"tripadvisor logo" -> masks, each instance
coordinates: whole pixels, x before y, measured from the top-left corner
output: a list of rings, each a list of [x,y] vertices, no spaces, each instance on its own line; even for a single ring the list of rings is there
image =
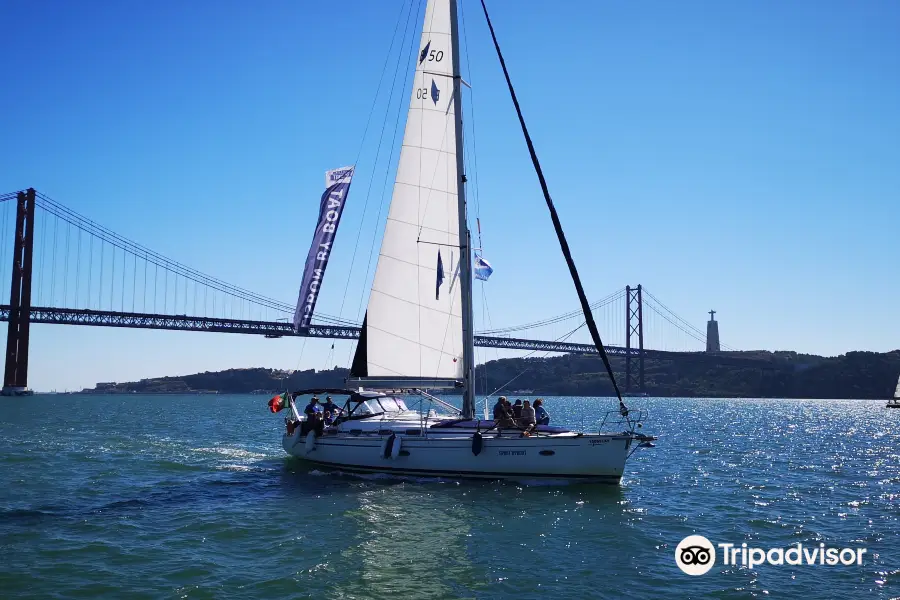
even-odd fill
[[[683,539],[677,546],[675,552],[676,563],[683,572],[689,575],[702,575],[708,572],[715,564],[715,551],[712,543],[706,537],[699,535],[692,535]]]
[[[728,543],[720,543],[715,545],[702,535],[692,535],[683,539],[675,548],[675,560],[679,568],[688,575],[703,575],[713,567],[716,561],[715,547],[721,548],[721,560],[723,565],[745,566],[751,569],[759,565],[767,563],[773,565],[823,565],[832,566],[840,564],[845,565],[862,565],[862,556],[867,552],[867,548],[827,548],[824,543],[811,547],[799,543],[787,548],[774,548],[766,550],[761,548],[749,547],[746,542],[738,546]]]

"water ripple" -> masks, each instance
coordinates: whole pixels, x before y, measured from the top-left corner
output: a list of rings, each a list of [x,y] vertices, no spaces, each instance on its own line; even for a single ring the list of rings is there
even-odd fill
[[[279,445],[280,419],[268,414],[261,396],[220,396],[198,411],[195,397],[51,397],[0,403],[0,587],[6,597],[263,598],[413,598],[682,597],[738,598],[863,596],[883,599],[900,595],[900,522],[896,507],[900,497],[900,411],[883,411],[879,402],[847,401],[645,399],[653,417],[645,429],[661,436],[656,448],[635,453],[620,487],[544,485],[326,473],[285,457]],[[674,550],[681,538],[696,533],[715,541],[771,548],[798,544],[865,547],[868,553],[862,566],[716,566],[703,577],[684,576],[674,563]],[[580,398],[547,400],[555,420],[577,426],[598,422],[612,401]],[[62,428],[32,408],[36,405],[68,415]]]

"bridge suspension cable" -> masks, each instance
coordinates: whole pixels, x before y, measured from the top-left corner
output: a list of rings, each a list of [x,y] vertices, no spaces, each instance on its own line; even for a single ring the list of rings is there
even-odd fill
[[[536,328],[552,324],[583,315],[582,311],[578,309],[551,318],[522,325],[495,329],[479,332],[485,335],[495,335],[517,331]],[[619,300],[625,296],[625,290],[623,288],[589,305],[592,311],[601,307]]]
[[[646,297],[644,301],[645,305],[665,320],[685,334],[705,345],[706,343],[706,333],[702,331],[679,316],[662,302],[645,287],[643,287],[643,292]],[[719,344],[724,349],[733,351],[735,349],[725,344]],[[648,298],[651,302],[647,302]]]
[[[79,237],[82,232],[91,237],[91,254],[93,254],[93,238],[101,240],[101,272],[99,276],[102,288],[104,244],[109,244],[115,249],[119,249],[133,257],[133,277],[132,291],[136,290],[136,262],[138,258],[154,266],[155,276],[160,268],[167,272],[237,299],[281,313],[293,314],[294,309],[292,305],[258,294],[203,273],[162,255],[144,246],[116,233],[45,195],[38,191],[36,206],[57,219],[54,223],[55,229],[61,220],[68,227],[74,226],[79,232]],[[320,313],[317,318],[326,323],[337,325],[356,326],[354,321],[343,319]],[[128,260],[123,257],[122,274],[123,281],[121,305],[124,305],[125,283],[125,271],[128,266]],[[53,253],[51,259],[55,265],[56,261],[59,232],[55,231],[53,238]],[[68,252],[70,233],[67,228],[66,236],[66,254],[64,261],[67,270],[69,261]],[[112,260],[112,278],[116,273],[116,254],[114,250]],[[168,276],[165,276],[163,284],[164,288],[164,296],[168,298]],[[55,289],[55,277],[51,277],[51,297]],[[114,295],[115,289],[110,287],[110,303],[115,300]],[[176,282],[174,305],[178,302]],[[158,282],[154,280],[154,295],[155,295]],[[68,281],[68,273],[63,278],[64,283]],[[146,265],[143,279],[146,283]],[[134,293],[132,293],[132,306],[134,307]],[[80,254],[81,244],[79,240],[78,250]]]
[[[116,233],[38,191],[35,204],[42,216],[38,219],[35,243],[35,296],[31,306],[128,314],[187,316],[204,319],[226,318],[241,321],[258,319],[262,322],[282,322],[287,328],[295,306],[226,282],[180,263]],[[699,350],[705,347],[706,333],[675,313],[650,291],[643,287],[646,323],[657,342],[643,347],[661,350]],[[480,336],[517,337],[511,347],[525,343],[525,338],[534,338],[534,329],[543,331],[537,338],[550,340],[559,337],[553,326],[563,325],[567,331],[581,322],[584,314],[578,309],[516,326],[493,327],[485,302],[483,315],[489,328],[476,332]],[[601,309],[606,339],[615,340],[621,333],[622,314],[626,309],[625,289],[620,289],[588,305],[593,312]],[[2,193],[0,200],[0,279],[9,275],[10,219],[15,220],[15,193]],[[359,328],[358,321],[317,312],[314,323],[321,326]],[[722,344],[722,349],[733,350],[730,346]],[[680,342],[672,344],[673,334]],[[513,332],[532,332],[520,336]],[[493,347],[508,347],[496,342]]]

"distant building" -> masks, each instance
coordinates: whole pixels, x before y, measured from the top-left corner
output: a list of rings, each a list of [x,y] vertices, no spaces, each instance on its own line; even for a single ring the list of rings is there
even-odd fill
[[[718,324],[714,318],[715,310],[709,310],[710,319],[707,325],[707,333],[706,352],[720,352],[720,342]]]

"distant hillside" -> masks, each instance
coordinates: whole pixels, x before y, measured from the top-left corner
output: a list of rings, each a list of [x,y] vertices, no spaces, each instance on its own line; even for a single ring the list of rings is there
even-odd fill
[[[852,352],[836,357],[825,357],[787,352],[732,352],[713,355],[699,353],[675,360],[645,359],[645,391],[651,396],[706,397],[854,398],[867,399],[886,398],[892,395],[900,369],[900,349],[888,353]],[[554,395],[613,396],[613,389],[599,356],[565,355],[548,358],[513,358],[490,361],[476,368],[477,393],[528,389],[537,394]],[[310,387],[343,387],[348,370],[340,368],[322,371],[311,370],[290,372],[259,368],[247,368],[194,374],[185,376],[145,379],[138,382],[97,384],[96,388],[83,390],[83,393],[180,393],[203,392],[234,393],[271,393]],[[624,385],[624,360],[618,357],[611,358],[620,386]]]
[[[319,371],[313,370],[289,372],[275,369],[255,368],[232,369],[216,372],[206,372],[183,376],[142,379],[137,382],[113,383],[99,383],[94,389],[84,389],[82,393],[189,393],[193,392],[244,393],[268,393],[276,391],[280,392],[308,387],[343,387],[347,373],[347,369],[335,369],[328,371]]]
[[[645,391],[651,396],[706,397],[848,398],[886,398],[892,395],[900,370],[900,350],[888,353],[854,352],[831,358],[787,352],[730,352],[717,356],[700,353],[675,360],[645,359]],[[614,395],[613,389],[601,360],[595,356],[568,355],[554,358],[506,359],[489,362],[477,369],[479,387],[493,390],[519,375],[508,387],[512,389],[532,389],[539,394],[599,396]],[[612,357],[611,362],[621,387],[624,383],[624,359]],[[487,385],[481,384],[486,376]]]

